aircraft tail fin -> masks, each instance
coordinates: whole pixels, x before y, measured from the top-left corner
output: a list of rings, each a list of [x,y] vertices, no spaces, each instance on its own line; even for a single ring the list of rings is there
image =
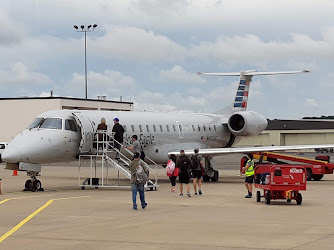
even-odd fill
[[[217,114],[232,114],[233,112],[240,111],[245,111],[247,108],[249,92],[250,84],[251,81],[253,76],[264,75],[290,74],[305,73],[309,72],[308,70],[298,71],[289,71],[267,72],[258,72],[254,70],[250,70],[246,71],[243,71],[239,73],[204,73],[198,72],[198,75],[224,76],[240,76],[240,78],[238,86],[234,100],[232,104],[226,107],[215,112]]]

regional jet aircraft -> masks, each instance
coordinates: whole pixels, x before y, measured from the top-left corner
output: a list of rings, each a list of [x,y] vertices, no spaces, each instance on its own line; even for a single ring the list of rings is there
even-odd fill
[[[206,158],[206,166],[210,167],[211,171],[207,171],[205,178],[214,181],[218,181],[218,171],[212,166],[211,161],[212,156],[230,153],[255,152],[279,150],[302,149],[334,147],[334,145],[271,146],[265,147],[231,148],[243,137],[259,135],[267,126],[267,119],[257,112],[247,111],[247,106],[250,83],[253,76],[262,75],[289,74],[304,73],[309,71],[291,71],[269,72],[243,71],[239,73],[198,73],[202,75],[235,76],[241,76],[233,104],[215,113],[156,112],[95,111],[61,110],[48,111],[40,115],[23,131],[12,140],[3,153],[2,157],[6,164],[6,168],[26,171],[33,178],[26,181],[26,186],[37,185],[36,189],[41,187],[40,181],[36,180],[36,173],[41,172],[41,164],[60,162],[65,162],[77,159],[80,154],[94,154],[93,145],[93,135],[102,117],[106,118],[110,122],[117,117],[125,129],[124,138],[125,142],[129,141],[132,135],[136,134],[147,156],[158,164],[166,164],[170,153],[178,154],[180,149],[185,149],[187,154],[191,154],[194,148],[200,148],[199,153]]]

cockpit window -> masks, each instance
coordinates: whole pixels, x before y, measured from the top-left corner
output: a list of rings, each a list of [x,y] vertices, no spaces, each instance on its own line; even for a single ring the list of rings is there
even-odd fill
[[[44,118],[35,118],[31,124],[27,127],[27,129],[31,129],[36,128],[40,125]]]
[[[66,119],[65,122],[65,130],[70,130],[76,132],[78,132],[78,129],[74,120],[72,120]]]
[[[45,119],[40,126],[40,128],[57,129],[61,130],[62,128],[62,119],[60,118],[45,118]]]

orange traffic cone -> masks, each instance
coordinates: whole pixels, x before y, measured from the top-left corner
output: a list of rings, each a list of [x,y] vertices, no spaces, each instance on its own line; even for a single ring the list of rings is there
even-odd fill
[[[18,176],[17,171],[18,170],[13,170],[13,172],[12,176]]]

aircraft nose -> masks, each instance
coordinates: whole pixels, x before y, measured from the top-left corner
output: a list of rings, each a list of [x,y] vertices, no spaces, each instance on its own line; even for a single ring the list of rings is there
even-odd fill
[[[21,150],[15,148],[15,147],[8,145],[2,154],[2,160],[6,162],[15,163],[21,161],[25,158]]]

